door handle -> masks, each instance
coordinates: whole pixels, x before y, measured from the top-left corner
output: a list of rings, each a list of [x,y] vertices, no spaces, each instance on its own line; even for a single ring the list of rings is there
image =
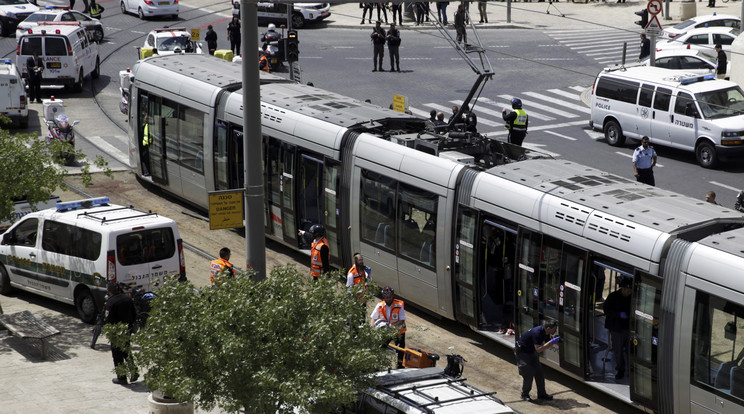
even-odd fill
[[[32,258],[35,258],[36,256],[36,254],[35,253],[31,253],[28,255]]]
[[[157,269],[162,268],[162,265],[155,265],[157,266],[153,266],[152,269]]]
[[[672,114],[670,114],[670,122],[674,122],[674,115]]]
[[[655,111],[652,111],[652,119],[655,119]]]

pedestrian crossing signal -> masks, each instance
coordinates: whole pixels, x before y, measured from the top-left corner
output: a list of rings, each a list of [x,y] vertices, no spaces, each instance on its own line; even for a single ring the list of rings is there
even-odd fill
[[[641,20],[634,22],[638,25],[645,29],[648,24],[648,11],[647,9],[643,9],[641,10],[633,13],[636,15],[640,16]]]
[[[289,62],[294,62],[298,61],[299,57],[299,45],[298,34],[296,30],[290,30],[287,32],[286,53],[286,60]]]

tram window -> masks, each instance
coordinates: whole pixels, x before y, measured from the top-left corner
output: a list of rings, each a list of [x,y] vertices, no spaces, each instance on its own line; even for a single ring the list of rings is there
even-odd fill
[[[693,369],[692,382],[704,388],[714,388],[722,392],[744,400],[744,308],[737,304],[709,294],[698,292],[696,298],[692,342],[692,357]]]
[[[581,300],[581,287],[583,284],[587,252],[565,245],[564,244],[563,261],[563,268],[565,272],[564,295],[564,304],[563,311],[564,317],[563,322],[564,326],[579,331],[581,330],[581,326],[583,310]]]
[[[221,121],[217,121],[216,124],[214,142],[213,146],[214,150],[213,158],[215,181],[215,187],[218,189],[228,189],[228,153],[227,130],[227,125]]]
[[[178,104],[172,101],[163,98],[160,108],[160,111],[163,122],[162,123],[163,129],[162,133],[165,140],[166,154],[168,159],[174,161],[179,159],[178,152],[178,125],[177,110]]]
[[[562,243],[558,240],[546,236],[543,240],[540,270],[544,279],[544,288],[541,294],[539,311],[546,318],[554,320],[558,320],[558,309],[559,289],[561,277],[560,275],[561,257],[561,247]]]
[[[178,128],[180,156],[179,160],[182,166],[183,166],[203,174],[203,156],[204,118],[205,114],[198,110],[181,105],[178,112],[179,116]]]
[[[266,168],[265,170],[269,177],[267,181],[269,185],[268,195],[270,204],[279,207],[281,206],[281,199],[280,195],[281,183],[281,177],[280,142],[275,139],[270,139],[266,136],[264,136],[264,142],[268,141],[268,145],[265,145],[267,153]]]
[[[395,249],[395,195],[396,181],[392,179],[370,171],[362,170],[362,181],[360,209],[361,229],[361,239],[390,249]]]
[[[438,196],[429,192],[401,184],[399,194],[399,211],[398,215],[399,223],[398,243],[400,256],[431,266],[435,263],[436,246],[435,241]]]

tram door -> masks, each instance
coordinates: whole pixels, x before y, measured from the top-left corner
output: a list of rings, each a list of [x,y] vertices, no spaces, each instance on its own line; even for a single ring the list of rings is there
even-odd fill
[[[659,380],[657,366],[659,334],[658,323],[660,319],[661,307],[662,279],[656,276],[638,271],[634,280],[630,321],[630,393],[631,399],[641,403],[645,406],[654,409],[658,408],[658,397],[657,393]]]
[[[458,221],[457,237],[454,244],[455,248],[455,315],[457,320],[473,327],[477,327],[476,308],[475,275],[477,271],[476,249],[478,245],[478,216],[477,212],[461,206]]]
[[[479,244],[479,266],[477,282],[479,320],[479,329],[490,331],[506,330],[513,324],[514,302],[514,267],[516,239],[517,231],[510,227],[487,219],[482,222]]]
[[[271,221],[269,234],[294,246],[298,245],[295,211],[295,195],[294,191],[295,169],[295,146],[280,141],[272,138],[264,137],[264,153],[268,208]]]
[[[324,163],[322,157],[303,153],[300,158],[298,185],[298,196],[300,229],[307,231],[312,224],[323,224],[326,230],[326,237],[330,246],[331,263],[340,264],[340,248],[338,240],[337,223],[337,216],[338,208],[336,195],[338,186],[339,172],[339,167],[330,163]],[[301,247],[310,249],[309,245]]]
[[[589,284],[587,280],[588,252],[564,243],[562,253],[562,261],[561,265],[562,273],[561,285],[559,287],[559,334],[563,340],[559,348],[561,367],[583,377],[587,370],[585,365],[588,361],[584,358],[588,342],[587,321],[587,307],[590,303],[591,293],[588,288]]]
[[[141,93],[139,103],[138,135],[137,143],[139,148],[140,160],[142,167],[143,175],[147,175],[144,170],[149,166],[149,174],[154,182],[160,184],[165,185],[169,185],[166,164],[166,142],[163,131],[163,119],[161,111],[162,98]],[[147,128],[149,143],[146,148],[143,144],[143,141],[145,128]]]

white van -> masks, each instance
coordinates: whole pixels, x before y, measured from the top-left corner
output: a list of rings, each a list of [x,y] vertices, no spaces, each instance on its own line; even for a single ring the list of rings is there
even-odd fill
[[[146,290],[158,286],[167,275],[185,278],[185,264],[180,236],[175,222],[156,213],[140,211],[133,208],[109,204],[108,196],[56,204],[55,208],[27,214],[4,233],[0,242],[0,293],[7,294],[13,288],[18,288],[66,303],[75,305],[82,320],[92,324],[103,305],[107,282],[113,281],[133,286],[141,286]]]
[[[271,22],[286,23],[288,9],[292,8],[292,29],[298,29],[303,27],[308,23],[321,21],[331,16],[329,3],[287,3],[257,2],[257,17],[260,23],[267,23]],[[233,0],[234,7],[233,14],[236,15],[235,4],[239,4],[239,0]],[[239,17],[239,5],[236,13]]]
[[[38,53],[43,62],[42,85],[63,85],[71,87],[77,92],[82,91],[84,78],[90,76],[94,79],[98,78],[100,71],[100,65],[98,44],[94,41],[90,33],[78,22],[39,22],[39,25],[28,30],[18,40],[16,64],[22,70],[23,76],[27,77],[26,61],[34,52]]]
[[[606,69],[599,73],[592,88],[590,127],[604,132],[607,143],[614,146],[623,145],[626,137],[639,139],[647,135],[653,144],[694,151],[698,163],[704,168],[714,168],[720,161],[741,159],[744,155],[744,91],[734,82],[716,79],[714,75],[690,75],[681,71],[652,67],[640,66],[636,67]]]
[[[0,114],[8,117],[13,120],[13,124],[25,129],[28,125],[28,104],[24,81],[22,75],[17,66],[13,63],[11,59],[5,59],[0,62]]]

